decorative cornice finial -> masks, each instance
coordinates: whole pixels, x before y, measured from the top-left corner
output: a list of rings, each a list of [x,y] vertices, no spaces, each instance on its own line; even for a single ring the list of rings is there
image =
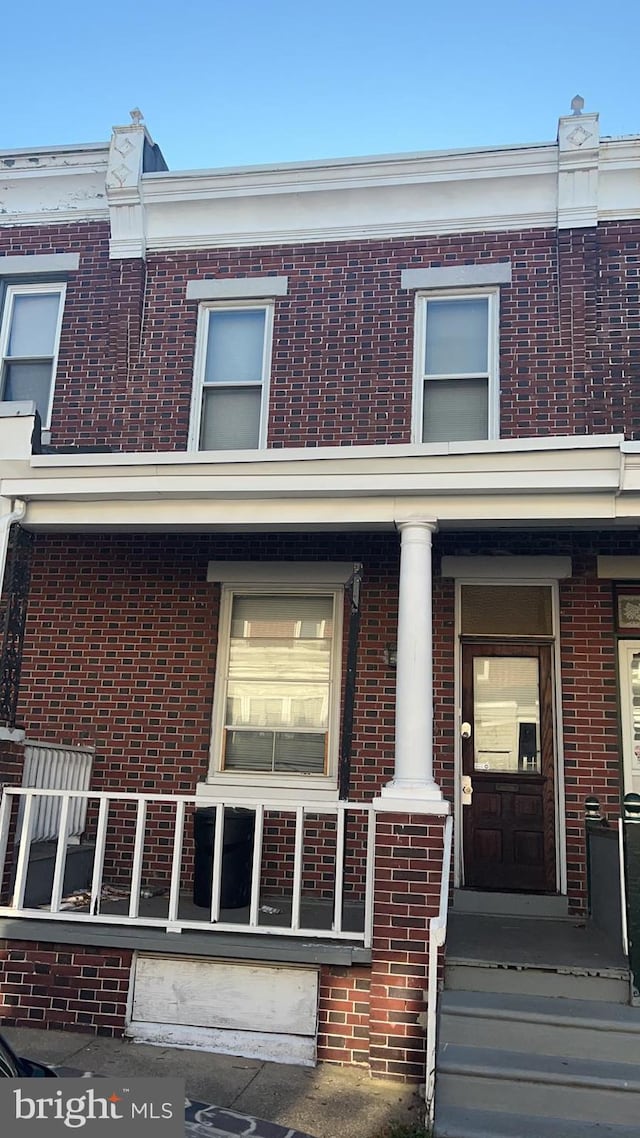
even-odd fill
[[[579,95],[575,95],[571,102],[571,108],[573,116],[577,116],[581,115],[585,104],[584,98]]]
[[[129,112],[132,122],[135,126],[139,126],[144,118],[143,114],[137,106]]]

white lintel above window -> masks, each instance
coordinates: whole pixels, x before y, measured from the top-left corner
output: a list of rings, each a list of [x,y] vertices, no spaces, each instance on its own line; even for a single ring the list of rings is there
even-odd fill
[[[287,295],[288,289],[288,276],[270,276],[268,277],[208,279],[202,280],[192,280],[187,283],[186,299],[196,301],[209,300],[266,299]]]
[[[443,556],[441,566],[441,577],[475,580],[558,580],[572,576],[572,557],[554,556],[505,556]]]
[[[401,274],[401,288],[407,290],[430,289],[441,289],[490,286],[511,283],[511,261],[476,264],[429,267],[403,270]]]
[[[53,254],[31,255],[14,255],[0,256],[0,278],[15,278],[36,275],[63,275],[67,273],[77,271],[79,266],[79,253],[55,253]]]
[[[242,561],[210,561],[207,568],[207,582],[232,583],[242,583],[279,584],[286,583],[328,585],[344,585],[354,573],[354,564],[350,562],[297,562],[279,561],[275,562],[261,561],[252,562]]]

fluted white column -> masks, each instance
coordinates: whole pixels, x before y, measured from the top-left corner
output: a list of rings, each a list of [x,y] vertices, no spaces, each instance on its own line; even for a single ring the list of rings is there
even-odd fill
[[[432,535],[437,526],[433,520],[414,519],[399,524],[401,539],[397,657],[395,773],[393,780],[383,788],[381,798],[442,802],[442,794],[433,777],[433,726]]]

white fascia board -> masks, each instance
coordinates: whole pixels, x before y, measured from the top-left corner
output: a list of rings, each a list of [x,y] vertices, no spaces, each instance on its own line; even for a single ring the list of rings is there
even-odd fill
[[[30,456],[33,469],[50,468],[54,470],[67,467],[104,468],[127,466],[148,466],[157,474],[163,466],[192,466],[196,469],[206,466],[216,470],[241,464],[253,464],[261,468],[268,464],[325,463],[337,460],[350,465],[364,459],[373,459],[387,465],[398,459],[431,459],[452,456],[470,459],[493,455],[523,454],[544,452],[550,455],[566,452],[597,451],[627,449],[623,434],[529,437],[520,439],[482,440],[472,443],[372,445],[341,447],[280,448],[261,451],[137,452],[123,452],[108,454],[43,454]]]
[[[277,498],[265,500],[209,499],[99,501],[29,501],[23,525],[33,531],[76,532],[153,532],[157,530],[177,532],[287,532],[388,531],[405,521],[419,517],[438,518],[439,529],[458,528],[488,529],[497,525],[509,528],[535,527],[576,528],[610,527],[616,523],[614,494],[494,495],[471,499],[464,492],[436,499],[430,496],[346,498]]]

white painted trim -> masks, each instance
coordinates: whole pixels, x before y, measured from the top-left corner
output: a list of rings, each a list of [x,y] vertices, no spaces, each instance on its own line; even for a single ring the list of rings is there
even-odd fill
[[[58,253],[57,254],[25,255],[12,255],[0,256],[0,277],[12,277],[43,274],[62,274],[79,270],[79,253]]]
[[[196,1027],[129,1021],[124,1034],[134,1042],[158,1046],[217,1053],[291,1065],[312,1067],[316,1065],[316,1042],[315,1037],[261,1032]],[[211,1130],[211,1135],[222,1134],[220,1130]]]
[[[305,564],[302,575],[298,576],[298,565],[291,566],[288,576],[278,574],[276,582],[260,579],[259,564],[251,581],[229,578],[222,584],[220,601],[207,784],[211,793],[220,793],[223,787],[245,787],[249,796],[257,794],[263,802],[279,797],[282,789],[288,797],[293,791],[306,797],[308,792],[324,792],[323,799],[337,794],[341,698],[344,601],[344,585],[307,576]],[[331,594],[333,598],[333,636],[331,650],[329,701],[326,753],[326,768],[324,774],[308,775],[293,773],[224,771],[221,766],[233,598],[239,592],[260,595],[267,593],[293,593],[321,595]],[[241,563],[240,574],[247,568]],[[351,563],[348,572],[354,571]],[[205,790],[198,792],[205,797]]]
[[[445,800],[427,799],[418,797],[414,798],[395,798],[390,795],[373,798],[372,806],[376,814],[410,814],[446,817],[451,813],[451,804]]]
[[[462,660],[461,589],[464,584],[516,584],[521,586],[546,584],[552,589],[552,629],[553,703],[552,712],[554,736],[554,823],[556,866],[556,889],[563,896],[567,891],[567,861],[564,762],[564,733],[562,711],[562,692],[559,585],[558,579],[549,574],[546,580],[533,574],[530,579],[507,579],[496,573],[492,576],[481,573],[474,578],[464,579],[456,575],[455,592],[454,700],[455,714],[454,739],[454,887],[464,887],[463,805],[461,792],[462,756],[460,729],[462,721]],[[526,562],[563,560],[543,557],[539,558],[509,558]],[[485,562],[499,559],[469,557],[449,560]]]
[[[619,450],[623,440],[623,435],[531,437],[517,439],[501,439],[435,444],[400,444],[268,449],[258,455],[254,451],[200,452],[118,452],[110,454],[64,455],[33,455],[30,459],[31,467],[91,467],[148,466],[154,469],[161,466],[238,464],[247,463],[283,463],[339,460],[352,463],[358,460],[376,458],[381,464],[381,468],[398,459],[435,459],[453,456],[462,459],[466,457],[488,462],[490,456],[506,454],[523,454],[542,451],[555,455],[566,451],[603,450]]]
[[[597,577],[602,579],[619,580],[635,580],[640,579],[640,556],[605,556],[597,556]]]
[[[56,385],[58,358],[66,293],[66,285],[64,281],[58,280],[38,283],[12,284],[7,286],[3,299],[3,310],[0,328],[0,385],[0,402],[4,386],[4,372],[11,329],[15,301],[16,297],[49,295],[58,294],[59,300],[52,356],[41,356],[36,359],[43,361],[51,360],[51,378],[47,408],[42,420],[42,430],[49,430],[51,423],[51,417]],[[17,362],[26,357],[15,357]],[[24,406],[26,401],[22,401],[19,405]]]
[[[260,450],[266,447],[272,358],[274,303],[268,300],[256,301],[238,300],[234,302],[201,302],[198,314],[189,433],[187,447],[190,452],[203,453],[228,456],[239,452],[227,450],[202,452],[199,447],[204,391],[211,385],[204,384],[207,345],[209,330],[209,315],[215,311],[230,311],[242,309],[254,309],[265,313],[261,384],[243,384],[238,386],[250,386],[261,389],[261,399],[259,429],[259,436],[256,449]],[[255,455],[255,451],[239,453],[251,453]]]
[[[640,654],[640,639],[629,639],[620,640],[618,644],[619,693],[621,724],[621,735],[623,770],[623,781],[624,793],[640,792],[640,754],[636,756],[633,743],[633,701],[629,677],[629,665],[633,656]]]
[[[480,263],[471,265],[462,265],[406,269],[401,271],[401,288],[406,290],[421,289],[437,289],[458,288],[466,286],[476,287],[488,285],[511,284],[512,277],[511,262]]]
[[[0,740],[2,740],[17,743],[23,743],[25,740],[25,732],[23,729],[13,728],[9,728],[4,726],[0,726]]]
[[[209,561],[207,568],[207,581],[212,582],[243,584],[248,583],[261,586],[272,584],[287,584],[344,585],[354,572],[354,562],[295,562],[281,561],[275,562],[265,561],[259,562],[237,561]]]
[[[413,358],[412,441],[416,444],[421,444],[423,433],[423,414],[424,392],[426,382],[425,363],[427,320],[427,310],[429,302],[443,299],[464,301],[475,297],[488,299],[487,326],[488,347],[487,354],[487,405],[488,413],[487,436],[479,442],[492,442],[498,438],[500,425],[499,333],[499,291],[494,288],[470,288],[465,290],[417,292],[415,303]],[[456,444],[451,443],[423,444],[424,445],[451,446]],[[458,445],[475,447],[475,440],[471,443],[467,441]],[[451,377],[450,382],[455,383],[457,377]]]
[[[269,298],[288,295],[288,276],[271,276],[269,277],[241,278],[231,278],[227,277],[218,279],[192,280],[187,283],[186,296],[187,301],[196,300],[252,299]]]
[[[444,555],[441,564],[441,576],[467,580],[471,578],[498,583],[505,583],[509,580],[516,580],[521,583],[545,579],[556,580],[572,576],[572,557],[536,556],[452,556]]]

